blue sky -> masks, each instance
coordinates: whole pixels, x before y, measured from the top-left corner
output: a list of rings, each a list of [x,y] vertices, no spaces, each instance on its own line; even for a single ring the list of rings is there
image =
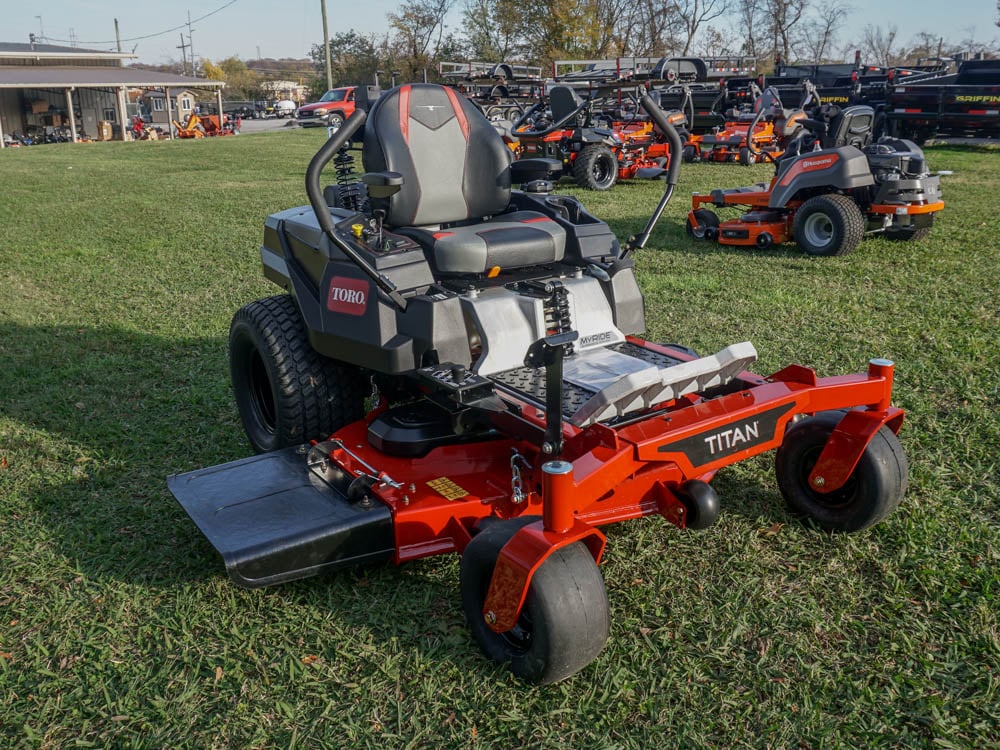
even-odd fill
[[[114,18],[118,17],[125,52],[135,48],[142,62],[157,63],[180,59],[181,30],[187,35],[187,28],[167,31],[194,19],[219,11],[191,25],[195,56],[216,60],[233,55],[246,59],[262,57],[306,57],[311,45],[322,41],[321,0],[188,0],[182,3],[168,2],[147,3],[140,0],[47,0],[43,3],[8,5],[0,25],[0,41],[27,42],[29,33],[43,34],[54,40],[76,40],[78,45],[102,49],[114,49]],[[993,24],[997,17],[996,0],[910,0],[904,3],[889,2],[869,3],[853,0],[854,9],[840,36],[842,42],[860,38],[864,25],[897,26],[899,38],[907,41],[920,32],[928,31],[954,41],[971,37],[982,42],[1000,38],[1000,30]],[[361,32],[383,32],[386,14],[399,6],[397,0],[326,0],[330,35],[353,28]],[[457,27],[461,17],[455,12],[449,20]],[[166,32],[143,39],[136,38]]]

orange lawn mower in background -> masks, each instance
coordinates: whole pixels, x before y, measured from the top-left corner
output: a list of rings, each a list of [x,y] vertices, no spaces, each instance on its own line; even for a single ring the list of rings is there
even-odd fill
[[[686,161],[738,162],[744,165],[749,165],[763,161],[767,153],[774,159],[781,155],[787,143],[802,130],[801,122],[806,116],[804,108],[821,104],[815,87],[807,80],[803,85],[805,92],[801,106],[790,109],[783,108],[779,92],[771,86],[762,92],[755,82],[749,84],[749,92],[752,97],[752,108],[743,109],[735,107],[726,110],[726,123],[712,133],[691,137],[685,145],[683,153]]]
[[[819,256],[837,256],[852,252],[866,235],[880,233],[890,240],[908,241],[921,239],[929,233],[936,213],[944,208],[940,187],[940,173],[929,173],[923,151],[911,141],[887,137],[871,142],[875,110],[862,104],[845,108],[827,103],[811,110],[810,117],[797,120],[800,130],[780,157],[764,151],[754,155],[775,162],[775,173],[770,182],[735,188],[717,189],[694,195],[686,226],[688,234],[697,239],[717,240],[720,244],[764,248],[793,240],[806,253]],[[739,209],[740,216],[723,222],[710,207]]]

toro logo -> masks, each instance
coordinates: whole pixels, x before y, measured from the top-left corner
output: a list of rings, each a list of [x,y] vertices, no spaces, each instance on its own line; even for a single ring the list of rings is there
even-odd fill
[[[332,312],[356,316],[365,315],[370,289],[369,281],[346,277],[332,277],[330,283],[327,304],[328,309]]]

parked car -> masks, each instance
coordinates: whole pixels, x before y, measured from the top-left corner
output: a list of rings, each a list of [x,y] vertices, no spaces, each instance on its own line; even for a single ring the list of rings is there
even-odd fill
[[[317,102],[304,105],[297,110],[297,122],[303,127],[324,126],[339,128],[347,118],[355,112],[355,97],[356,87],[350,86],[328,90]]]
[[[296,112],[297,107],[296,103],[290,100],[280,100],[274,103],[274,113],[276,117],[281,118],[294,117]]]

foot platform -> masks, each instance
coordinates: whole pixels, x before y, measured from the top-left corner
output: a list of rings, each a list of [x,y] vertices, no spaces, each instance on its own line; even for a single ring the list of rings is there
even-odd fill
[[[724,385],[730,382],[756,360],[756,350],[749,341],[727,347],[714,355],[692,360],[675,359],[665,354],[630,343],[583,352],[563,360],[563,417],[579,428],[646,410],[657,404]],[[491,376],[498,385],[541,405],[545,403],[544,369],[519,368]]]

